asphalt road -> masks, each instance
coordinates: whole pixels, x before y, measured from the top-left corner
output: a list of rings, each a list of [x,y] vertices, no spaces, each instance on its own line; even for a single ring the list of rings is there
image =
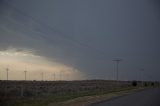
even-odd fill
[[[92,106],[160,106],[160,88],[151,88],[153,89],[149,89],[142,91],[129,95],[116,98],[111,99],[104,102],[99,103]]]

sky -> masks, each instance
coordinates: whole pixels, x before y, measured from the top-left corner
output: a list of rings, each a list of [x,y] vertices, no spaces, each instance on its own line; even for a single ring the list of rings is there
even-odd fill
[[[24,79],[24,70],[27,70],[28,80],[41,80],[41,73],[45,73],[45,80],[51,80],[55,79],[57,80],[64,79],[62,80],[97,79],[116,80],[116,64],[114,60],[115,58],[119,58],[123,60],[119,64],[119,80],[147,80],[160,81],[160,55],[159,57],[160,51],[160,2],[157,0],[31,0],[1,0],[0,3],[0,79],[6,79],[6,68],[8,68],[10,74],[9,78],[15,80],[20,80]]]

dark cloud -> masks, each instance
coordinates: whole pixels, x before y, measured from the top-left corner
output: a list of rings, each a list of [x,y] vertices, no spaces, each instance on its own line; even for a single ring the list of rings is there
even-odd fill
[[[159,50],[160,19],[158,18],[159,10],[155,7],[159,3],[154,4],[150,4],[150,1],[140,0],[142,1],[137,0],[133,1],[129,0],[123,0],[119,1],[113,0],[63,0],[46,0],[48,1],[40,0],[29,1],[23,0],[13,0],[3,3],[3,9],[1,6],[0,31],[1,35],[0,44],[0,50],[5,49],[8,47],[26,48],[35,50],[37,55],[42,55],[52,59],[50,60],[54,59],[61,63],[73,66],[86,73],[93,78],[108,78],[113,79],[115,75],[113,58],[118,57],[124,60],[120,65],[120,78],[124,80],[128,80],[137,78],[137,73],[139,73],[139,70],[142,66],[145,70],[145,79],[150,79],[146,76],[149,75],[154,76],[156,81],[159,77],[159,70],[160,48]]]

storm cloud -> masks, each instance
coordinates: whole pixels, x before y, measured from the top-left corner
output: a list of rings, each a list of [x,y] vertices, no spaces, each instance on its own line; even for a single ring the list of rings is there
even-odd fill
[[[159,43],[160,37],[160,7],[159,2],[147,0],[108,0],[36,0],[32,1],[22,0],[2,0],[0,6],[0,50],[3,51],[9,48],[16,48],[16,50],[31,50],[35,55],[47,57],[48,60],[67,65],[73,67],[86,74],[90,80],[95,78],[104,79],[115,79],[115,64],[112,60],[115,58],[120,58],[123,60],[120,64],[119,70],[120,72],[119,78],[122,80],[140,80],[140,69],[143,68],[144,70],[143,76],[144,80],[160,80],[160,71],[159,73],[160,66],[159,57],[160,51]]]

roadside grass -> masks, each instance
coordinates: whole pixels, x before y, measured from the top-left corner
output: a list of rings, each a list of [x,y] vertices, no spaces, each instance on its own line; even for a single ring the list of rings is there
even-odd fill
[[[85,91],[76,93],[72,93],[58,94],[52,95],[45,97],[36,97],[38,98],[34,97],[36,98],[26,99],[26,98],[15,101],[14,102],[13,104],[12,102],[12,106],[45,106],[51,103],[55,104],[58,103],[64,102],[70,100],[81,97],[89,96],[93,96],[104,95],[108,94],[112,95],[113,92],[113,94],[117,93],[117,94],[124,91],[128,91],[136,89],[139,89],[136,87],[126,87],[128,88],[123,88],[111,91],[103,90],[89,91]]]

